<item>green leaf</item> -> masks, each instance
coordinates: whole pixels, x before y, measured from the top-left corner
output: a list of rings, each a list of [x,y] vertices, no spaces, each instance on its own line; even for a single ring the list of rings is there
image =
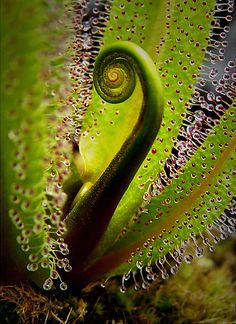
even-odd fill
[[[59,50],[65,46],[64,41],[65,37],[57,22],[58,16],[54,14],[57,7],[57,14],[62,13],[65,8],[59,4],[53,3],[46,5],[41,1],[11,1],[3,3],[1,13],[1,50],[2,54],[1,63],[1,184],[2,188],[1,197],[1,244],[5,251],[1,257],[1,263],[4,271],[2,280],[18,280],[32,277],[41,284],[54,270],[57,257],[51,249],[51,245],[55,240],[54,233],[57,229],[57,223],[52,218],[52,214],[58,212],[58,208],[62,206],[63,194],[60,189],[64,174],[69,167],[65,165],[70,159],[70,147],[60,140],[63,135],[62,119],[65,115],[61,101],[62,97],[68,93],[68,81],[64,68],[55,70],[50,64],[53,56],[55,60],[62,60],[62,56],[55,58],[55,49]],[[30,275],[27,269],[31,271],[39,270],[36,276]],[[16,276],[14,264],[19,264]]]
[[[206,47],[213,17],[212,12],[215,2],[213,1],[208,2],[206,6],[193,6],[191,2],[187,2],[184,6],[177,2],[167,5],[165,1],[161,2],[152,2],[147,3],[143,6],[141,1],[134,5],[135,11],[131,3],[125,6],[126,15],[122,15],[123,10],[115,1],[112,7],[111,18],[104,37],[104,44],[116,41],[117,31],[122,26],[119,39],[123,40],[128,39],[132,35],[131,41],[140,43],[143,48],[149,50],[155,61],[161,77],[164,90],[164,115],[161,128],[150,152],[146,158],[122,199],[111,221],[99,248],[95,251],[94,255],[98,256],[104,253],[106,249],[112,245],[114,241],[114,237],[117,237],[125,225],[136,212],[137,207],[141,205],[145,192],[152,181],[161,170],[163,166],[160,162],[165,160],[169,155],[178,135],[180,127],[185,116],[186,107],[189,103],[190,97],[194,90],[193,85],[199,72],[199,67],[203,61],[204,57],[204,51]],[[138,28],[133,35],[130,31],[132,24],[131,19],[135,20],[136,15],[144,22],[136,25],[139,26],[145,25],[141,33]],[[166,36],[163,41],[159,44],[159,37],[149,39],[149,35],[155,35],[158,30],[166,30]],[[112,132],[111,137],[106,140],[105,134],[101,137],[111,155],[112,151],[108,143],[115,142],[116,138]],[[100,151],[98,145],[96,149],[91,145],[94,156],[94,160],[104,152],[104,148]],[[116,136],[123,137],[126,133],[120,130],[122,125],[118,124],[116,130]],[[136,112],[136,105],[132,105],[128,102],[129,111]],[[94,107],[100,107],[99,102]],[[133,124],[126,124],[129,128]],[[163,19],[164,15],[166,18],[165,22]],[[155,22],[159,21],[160,25]],[[152,39],[153,43],[149,43]],[[85,156],[87,152],[83,152]]]

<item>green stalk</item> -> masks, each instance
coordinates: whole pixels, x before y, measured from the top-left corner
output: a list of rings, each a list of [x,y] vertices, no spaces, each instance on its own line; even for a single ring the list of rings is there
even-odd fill
[[[162,94],[162,89],[155,65],[147,53],[138,46],[129,42],[117,42],[103,49],[98,56],[95,64],[94,73],[95,85],[97,90],[102,98],[111,101],[107,96],[111,93],[110,88],[104,96],[105,89],[100,90],[99,86],[101,78],[102,69],[107,67],[102,63],[110,63],[111,59],[119,61],[117,67],[112,66],[110,71],[105,71],[107,77],[111,76],[111,82],[117,82],[120,87],[120,79],[130,82],[127,72],[127,62],[131,68],[133,68],[139,79],[142,87],[143,95],[143,102],[138,120],[130,134],[107,168],[95,184],[85,183],[78,194],[73,208],[65,220],[68,231],[66,236],[66,240],[69,245],[70,253],[70,259],[73,269],[70,276],[83,270],[86,265],[85,261],[91,253],[105,231],[114,212],[118,204],[148,152],[161,125],[163,107]],[[115,90],[115,102],[119,102],[128,98],[122,90],[119,96]],[[111,86],[112,89],[117,86],[113,83]],[[123,65],[122,61],[124,61],[125,68],[123,70]],[[129,95],[133,92],[128,89]],[[96,79],[99,75],[98,84]],[[122,97],[119,101],[118,96]]]

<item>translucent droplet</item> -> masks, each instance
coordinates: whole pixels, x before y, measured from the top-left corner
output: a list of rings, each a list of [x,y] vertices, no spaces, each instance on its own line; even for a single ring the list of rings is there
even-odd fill
[[[11,200],[14,204],[18,204],[20,201],[20,197],[16,195],[12,195],[10,199],[11,199]]]
[[[62,260],[64,264],[69,264],[69,259],[67,258],[63,258]]]
[[[46,259],[47,260],[43,260],[41,263],[41,267],[44,268],[48,268],[49,264],[48,260]]]
[[[142,283],[142,287],[145,291],[146,290],[150,288],[150,284],[149,283],[145,281],[145,282]]]
[[[186,255],[184,258],[185,262],[188,264],[190,264],[191,263],[193,259],[192,255],[188,254],[190,255]]]
[[[67,244],[63,242],[59,244],[60,251],[61,250],[66,250],[67,248]]]
[[[216,249],[212,246],[209,246],[209,250],[212,254],[215,250]]]
[[[227,229],[224,225],[220,225],[219,228],[220,232],[224,233],[228,230]]]
[[[20,244],[27,244],[28,242],[27,243],[27,238],[21,235],[18,235],[16,238],[17,243]]]
[[[142,261],[140,260],[139,259],[136,263],[137,268],[142,269],[143,265]]]
[[[35,222],[39,222],[43,219],[43,215],[40,213],[39,213],[35,215],[34,220]]]
[[[29,245],[25,244],[21,245],[21,247],[22,251],[27,252],[28,252],[30,248]]]
[[[32,271],[31,268],[32,264],[27,264],[27,269],[28,271]]]
[[[36,234],[40,233],[42,229],[42,225],[38,223],[39,224],[35,224],[33,227],[33,232]]]
[[[216,236],[214,236],[214,243],[217,244],[220,242],[220,238]]]
[[[62,260],[58,260],[57,263],[57,267],[59,268],[63,268],[64,266],[64,262]]]
[[[30,229],[26,229],[22,230],[22,235],[26,237],[27,237],[31,236],[32,232]]]
[[[43,247],[41,252],[42,256],[47,257],[49,255],[49,251],[48,247],[45,246]]]
[[[60,221],[60,217],[58,215],[54,214],[51,215],[51,220],[52,224],[56,224]]]
[[[130,273],[126,273],[126,275],[125,273],[123,277],[124,279],[126,281],[130,279]]]
[[[53,270],[50,275],[51,279],[55,280],[56,279],[60,276],[59,275],[57,271],[55,270]]]
[[[38,259],[38,255],[36,254],[30,254],[29,257],[28,256],[30,262],[36,262]]]
[[[165,262],[165,259],[161,257],[160,257],[158,261],[162,266]],[[168,243],[168,242],[167,241],[167,243]]]
[[[66,272],[70,272],[72,270],[72,266],[70,264],[66,264],[64,267],[64,269]]]
[[[199,247],[197,247],[196,250],[196,256],[198,257],[202,257],[204,253],[204,252],[203,248]]]
[[[220,236],[221,240],[226,240],[228,238],[228,234],[226,233],[222,233]]]
[[[57,244],[55,242],[50,244],[50,249],[52,250],[56,250],[57,248]]]
[[[61,282],[60,285],[60,289],[64,291],[65,290],[68,288],[67,284],[65,282]]]
[[[167,271],[163,271],[161,277],[163,278],[161,279],[167,280],[169,277],[169,273],[168,275]]]
[[[70,254],[69,253],[69,249],[64,249],[66,250],[61,250],[61,254],[66,255]]]
[[[204,238],[203,241],[204,244],[207,245],[209,244],[209,239],[208,238]]]
[[[53,284],[53,282],[51,278],[47,278],[49,279],[46,279],[43,285],[43,289],[48,290],[50,290]]]
[[[23,229],[24,227],[24,225],[22,221],[20,220],[16,222],[15,221],[15,226],[19,229]]]
[[[236,230],[236,228],[233,226],[228,226],[228,232],[230,233],[234,233]]]
[[[134,287],[136,291],[140,290],[142,288],[137,284],[136,283]]]
[[[38,269],[38,264],[36,263],[32,264],[31,265],[31,271],[37,271]]]
[[[120,286],[120,291],[121,293],[125,293],[127,291],[127,287],[126,289],[123,285],[121,288]]]
[[[178,267],[176,266],[174,266],[170,268],[170,270],[171,274],[175,275],[177,273],[178,269]]]

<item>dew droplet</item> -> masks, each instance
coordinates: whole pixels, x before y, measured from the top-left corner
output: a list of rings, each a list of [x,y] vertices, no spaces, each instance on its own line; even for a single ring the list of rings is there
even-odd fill
[[[198,257],[202,257],[204,253],[204,252],[203,248],[199,247],[197,247],[196,250],[196,256]]]
[[[51,278],[47,278],[44,283],[43,285],[43,289],[48,290],[50,290],[52,288],[53,282]]]
[[[68,288],[67,284],[65,282],[61,282],[60,285],[60,289],[64,291],[65,290]]]
[[[40,264],[42,268],[48,268],[49,266],[49,262],[46,258],[45,260],[43,260]]]
[[[185,262],[188,264],[190,264],[192,262],[193,258],[191,254],[187,255],[184,257]]]
[[[58,278],[59,276],[58,272],[55,270],[53,270],[50,275],[50,278],[54,280]]]
[[[30,262],[36,262],[38,259],[38,255],[36,254],[30,254],[29,257],[28,256]]]
[[[62,260],[58,260],[57,263],[57,267],[60,268],[60,269],[64,267],[64,262]]]
[[[72,270],[72,266],[70,264],[66,264],[64,267],[64,269],[66,272],[70,272]]]
[[[125,293],[127,290],[127,288],[123,286],[121,288],[120,286],[120,291],[121,293]]]

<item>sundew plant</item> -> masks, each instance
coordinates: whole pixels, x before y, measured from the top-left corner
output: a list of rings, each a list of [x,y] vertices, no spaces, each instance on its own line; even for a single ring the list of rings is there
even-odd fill
[[[31,280],[48,291],[52,288],[82,287],[92,281],[106,282],[109,277],[120,276],[122,293],[130,286],[147,289],[157,278],[166,279],[177,272],[183,262],[190,263],[194,257],[200,258],[206,250],[214,251],[215,245],[235,231],[234,168],[235,134],[235,63],[228,53],[232,41],[230,37],[233,26],[234,1],[230,0],[190,0],[186,1],[108,0],[46,1],[13,0],[2,1],[1,34],[1,225],[1,276],[3,284]]]

